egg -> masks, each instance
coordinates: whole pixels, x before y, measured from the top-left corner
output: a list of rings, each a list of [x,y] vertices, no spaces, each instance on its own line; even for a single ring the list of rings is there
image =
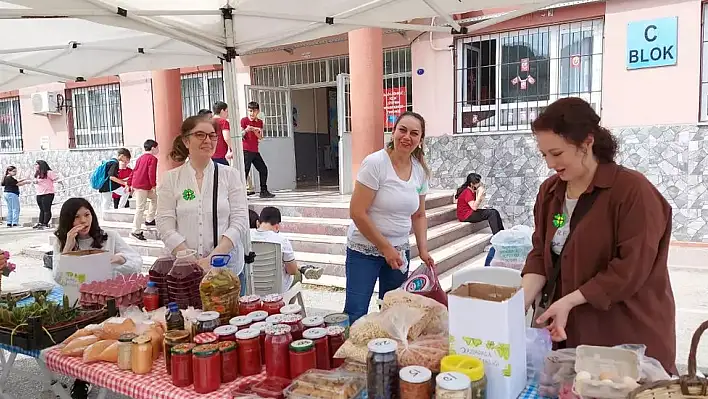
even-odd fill
[[[589,372],[585,371],[581,371],[577,373],[576,378],[577,381],[587,381],[591,379],[591,375]]]
[[[612,381],[617,376],[610,372],[601,372],[598,377],[601,381],[608,380]]]

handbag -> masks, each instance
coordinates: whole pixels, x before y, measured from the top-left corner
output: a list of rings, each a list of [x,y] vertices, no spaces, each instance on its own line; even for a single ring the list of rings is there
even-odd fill
[[[219,164],[214,161],[214,180],[213,187],[212,210],[213,239],[215,248],[218,244],[219,240],[218,227],[218,216],[217,212],[218,196],[218,189],[219,183],[218,179],[219,173],[218,174]],[[235,243],[229,254],[230,258],[227,267],[234,270],[240,267],[238,263],[239,257],[238,247]],[[243,267],[241,271],[239,274],[243,272]]]

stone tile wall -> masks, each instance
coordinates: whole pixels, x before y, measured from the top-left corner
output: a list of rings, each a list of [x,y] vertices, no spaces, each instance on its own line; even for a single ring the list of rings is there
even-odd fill
[[[489,205],[499,209],[507,226],[518,224],[533,225],[533,207],[539,184],[551,174],[537,149],[534,137],[529,133],[514,134],[442,136],[427,138],[428,150],[427,158],[433,172],[431,188],[457,188],[463,181],[467,174],[474,171],[482,175],[489,191],[488,197]],[[615,129],[613,133],[620,139],[620,152],[619,163],[644,173],[659,189],[673,207],[673,238],[682,241],[708,242],[708,127],[692,125],[678,126],[659,126]]]

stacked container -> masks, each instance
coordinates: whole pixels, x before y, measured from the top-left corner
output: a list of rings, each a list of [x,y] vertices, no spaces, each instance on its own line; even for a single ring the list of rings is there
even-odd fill
[[[154,262],[149,272],[149,279],[157,284],[159,295],[159,307],[165,306],[169,303],[167,279],[167,276],[172,268],[175,260],[171,255],[167,255],[159,258]]]
[[[185,309],[192,306],[198,309],[202,309],[202,304],[199,287],[204,274],[204,270],[196,263],[196,251],[190,250],[185,250],[177,253],[176,259],[166,278],[168,295],[169,301],[177,303],[180,309]]]

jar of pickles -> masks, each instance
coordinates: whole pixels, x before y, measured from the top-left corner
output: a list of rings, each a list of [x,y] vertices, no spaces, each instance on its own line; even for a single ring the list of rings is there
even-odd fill
[[[262,302],[260,296],[256,295],[247,295],[241,297],[239,303],[239,315],[247,315],[252,312],[256,311],[261,310]]]
[[[202,333],[209,332],[213,332],[220,324],[220,316],[219,312],[213,311],[205,311],[197,316],[197,334]]]
[[[345,328],[340,326],[332,326],[327,328],[327,332],[329,344],[331,363],[331,368],[338,368],[344,363],[344,359],[338,358],[333,357],[339,349],[345,342]]]
[[[325,327],[324,318],[321,316],[310,316],[303,318],[302,323],[304,327],[306,330],[312,328],[323,328]]]
[[[259,337],[259,332],[253,329],[244,329],[246,330],[241,330],[236,333],[236,338],[238,346],[238,367],[242,376],[250,376],[258,374],[262,371],[261,353]]]
[[[282,307],[281,306],[280,313],[282,314],[286,314],[284,315],[291,314],[301,314],[302,312],[302,306],[298,304],[290,304]]]
[[[315,346],[316,358],[316,368],[322,370],[329,370],[331,367],[331,363],[328,338],[327,337],[327,330],[324,328],[311,328],[304,331],[303,336],[304,339],[312,340]]]
[[[251,323],[255,323],[262,322],[266,320],[268,316],[268,314],[266,311],[258,310],[247,314],[247,317],[250,319]]]
[[[238,355],[236,343],[229,341],[223,341],[218,344],[221,355],[221,382],[226,383],[234,381],[238,375]]]
[[[267,376],[281,377],[286,379],[290,378],[289,361],[289,348],[290,344],[293,340],[289,325],[278,325],[268,326],[266,329],[266,343],[265,358],[266,372]]]
[[[133,341],[137,336],[137,334],[131,333],[122,333],[119,338],[117,366],[122,370],[131,370],[132,366],[131,361],[131,356]]]
[[[282,324],[290,326],[291,330],[290,332],[293,338],[293,340],[297,340],[302,339],[302,334],[304,331],[304,327],[302,323],[302,316],[299,314],[284,314],[282,320]]]
[[[265,364],[265,341],[266,333],[265,333],[267,326],[272,325],[266,322],[258,322],[252,324],[250,328],[259,331],[259,338],[261,354],[261,364]]]
[[[386,338],[372,339],[367,345],[369,352],[367,356],[367,386],[369,398],[399,398],[399,375],[397,353],[397,345],[396,341]]]
[[[185,330],[172,330],[164,333],[164,340],[163,342],[165,358],[165,363],[167,374],[171,374],[171,349],[175,346],[179,344],[190,343],[190,333]]]
[[[172,379],[172,384],[178,387],[185,387],[191,385],[193,382],[193,374],[192,351],[195,345],[191,343],[184,343],[176,345],[171,348],[171,359],[172,357],[170,372]]]
[[[400,397],[407,399],[430,399],[433,393],[432,372],[427,368],[420,366],[409,366],[401,369],[399,373],[400,383]]]
[[[153,351],[151,341],[151,337],[147,335],[141,335],[133,339],[133,344],[131,348],[131,369],[134,374],[146,374],[151,371],[153,360]]]
[[[294,380],[302,374],[311,369],[317,368],[317,355],[315,349],[313,340],[304,339],[292,341],[289,347],[290,379]]]
[[[218,345],[214,344],[196,346],[193,350],[192,360],[193,364],[193,376],[194,390],[196,393],[203,394],[213,392],[219,389],[221,382],[221,359]]]
[[[229,320],[229,324],[236,327],[240,330],[246,329],[250,327],[251,322],[250,318],[247,316],[237,316],[235,317],[234,317]]]
[[[228,341],[235,342],[236,340],[235,335],[238,330],[237,326],[229,325],[225,325],[215,328],[214,332],[217,336],[217,340],[220,342],[224,341]]]
[[[442,372],[436,378],[436,388],[435,399],[470,399],[471,397],[470,389],[471,385],[471,381],[469,377],[462,373],[458,372]]]
[[[282,295],[278,294],[270,294],[263,297],[262,304],[262,310],[266,311],[270,315],[279,314],[280,310],[285,304]]]

